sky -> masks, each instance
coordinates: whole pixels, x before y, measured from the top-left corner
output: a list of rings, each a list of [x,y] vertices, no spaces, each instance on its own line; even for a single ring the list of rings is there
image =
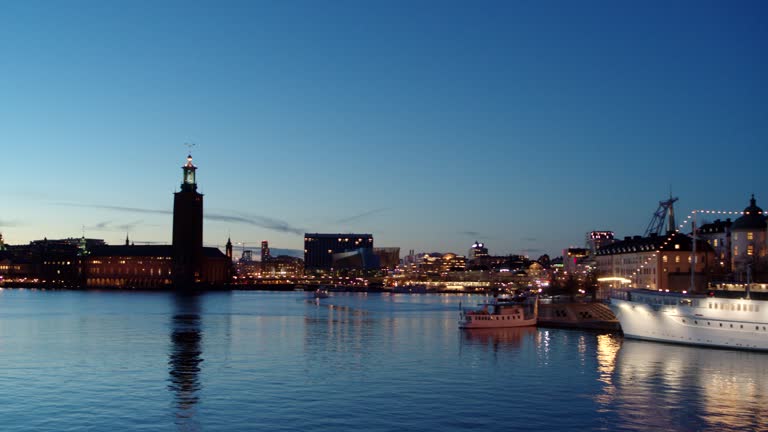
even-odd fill
[[[583,245],[588,230],[614,230],[618,236],[643,234],[660,200],[674,194],[678,219],[694,209],[741,210],[754,192],[759,204],[768,209],[768,3],[761,1],[716,2],[514,1],[226,1],[36,2],[0,2],[0,227],[7,244],[22,244],[37,239],[87,236],[121,244],[127,233],[133,241],[171,243],[172,193],[178,190],[189,142],[198,172],[199,191],[205,194],[205,244],[223,247],[229,235],[237,247],[255,247],[262,239],[279,249],[303,250],[303,232],[372,232],[375,246],[399,246],[401,251],[465,253],[474,240],[484,241],[491,254],[559,255],[564,247]]]

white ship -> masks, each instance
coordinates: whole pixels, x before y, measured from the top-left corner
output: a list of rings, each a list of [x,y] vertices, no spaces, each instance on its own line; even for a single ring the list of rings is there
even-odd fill
[[[625,337],[632,338],[686,344],[725,348],[768,351],[768,301],[759,300],[723,298],[708,296],[661,292],[642,289],[627,291],[626,298],[611,298],[611,308],[618,319]]]

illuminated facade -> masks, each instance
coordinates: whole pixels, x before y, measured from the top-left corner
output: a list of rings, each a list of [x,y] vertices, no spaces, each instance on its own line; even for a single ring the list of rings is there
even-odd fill
[[[613,289],[621,287],[619,279],[627,280],[635,287],[676,291],[690,290],[691,259],[693,242],[691,238],[679,233],[672,233],[668,236],[658,236],[654,234],[648,237],[629,237],[598,250],[596,255],[598,275],[599,279],[611,279]],[[697,240],[695,278],[696,289],[703,290],[706,285],[706,277],[713,268],[715,257],[714,251],[705,241]]]
[[[746,281],[746,275],[748,270],[759,277],[765,278],[768,274],[767,262],[768,246],[766,237],[768,224],[766,220],[766,216],[762,209],[756,205],[756,201],[753,194],[750,201],[750,205],[744,209],[744,214],[735,220],[731,226],[731,245],[732,269],[738,281]]]
[[[707,242],[713,248],[715,255],[716,266],[722,273],[729,273],[731,270],[731,229],[732,223],[730,219],[723,221],[718,219],[713,222],[705,224],[697,228],[697,237]]]
[[[586,246],[590,251],[593,256],[599,248],[607,246],[615,242],[614,236],[614,232],[610,231],[592,231],[587,233],[586,240]]]
[[[367,255],[373,255],[373,236],[370,234],[332,234],[306,233],[304,239],[304,255],[305,269],[308,271],[330,271],[334,268],[334,254],[337,261],[347,258],[345,255],[337,255],[360,250],[360,254]],[[342,261],[341,265],[345,265]]]

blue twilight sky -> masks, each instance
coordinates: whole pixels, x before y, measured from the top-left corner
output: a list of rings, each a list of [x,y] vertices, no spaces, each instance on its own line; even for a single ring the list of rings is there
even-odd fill
[[[205,243],[222,246],[230,232],[233,241],[253,244],[266,238],[276,248],[303,249],[303,232],[373,232],[376,246],[401,246],[401,250],[465,252],[474,239],[485,241],[491,253],[556,254],[569,245],[582,245],[587,230],[610,229],[620,236],[642,234],[660,200],[673,191],[681,216],[694,208],[743,209],[752,193],[768,208],[768,2],[464,1],[220,1],[26,1],[0,2],[0,229],[8,243],[82,235],[120,243],[128,231],[133,240],[170,242],[172,194],[179,187],[187,142],[199,143],[193,152],[206,208]]]

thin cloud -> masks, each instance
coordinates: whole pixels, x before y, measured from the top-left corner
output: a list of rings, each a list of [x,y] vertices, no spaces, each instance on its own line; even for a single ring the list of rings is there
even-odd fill
[[[14,227],[19,225],[19,224],[13,221],[6,221],[0,220],[0,227]]]
[[[487,238],[480,233],[481,232],[473,231],[461,231],[458,233],[472,238],[476,240],[483,239]]]
[[[103,221],[99,222],[94,225],[90,226],[85,226],[85,229],[91,231],[119,231],[124,232],[133,231],[136,226],[140,225],[144,221],[140,220],[135,221],[121,224],[113,224],[112,221]]]
[[[117,206],[105,205],[87,204],[65,203],[56,203],[56,205],[67,206],[72,207],[91,208],[111,210],[117,211],[138,213],[155,214],[165,214],[169,215],[173,212],[169,210],[164,210],[150,209],[131,207]]]
[[[205,213],[204,217],[209,220],[216,221],[246,224],[280,232],[293,233],[301,236],[305,230],[292,226],[288,222],[268,217],[252,215],[235,215],[211,213]],[[64,203],[57,203],[57,205],[86,208],[93,208],[133,213],[154,214],[171,215],[173,211],[167,210],[163,210],[120,206],[87,204]]]
[[[537,241],[537,238],[533,237],[525,237],[521,238],[521,241],[528,242],[533,242]]]
[[[207,213],[204,218],[211,220],[225,222],[241,223],[255,226],[275,231],[303,235],[304,230],[300,228],[292,226],[288,222],[272,218],[261,216],[252,215],[244,216]]]
[[[336,220],[336,223],[341,224],[347,223],[363,219],[374,214],[382,212],[388,210],[388,208],[378,208],[376,209],[370,210],[362,213],[347,217]]]

